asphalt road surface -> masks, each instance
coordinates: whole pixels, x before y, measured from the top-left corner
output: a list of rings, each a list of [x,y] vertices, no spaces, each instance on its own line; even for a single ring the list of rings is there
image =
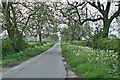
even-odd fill
[[[52,47],[46,51],[39,55],[30,59],[31,60],[26,61],[18,66],[12,68],[4,72],[3,71],[2,77],[5,78],[66,78],[66,72],[63,61],[61,49],[60,44],[60,42],[59,42]]]

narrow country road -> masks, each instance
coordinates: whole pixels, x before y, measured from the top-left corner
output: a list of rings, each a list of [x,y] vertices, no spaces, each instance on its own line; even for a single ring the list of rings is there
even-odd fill
[[[3,72],[3,73],[2,77],[5,78],[66,78],[66,72],[63,61],[61,49],[60,44],[60,42],[57,43],[51,48],[39,55],[27,61],[26,61],[20,65],[16,67],[14,67],[12,68],[7,71]]]

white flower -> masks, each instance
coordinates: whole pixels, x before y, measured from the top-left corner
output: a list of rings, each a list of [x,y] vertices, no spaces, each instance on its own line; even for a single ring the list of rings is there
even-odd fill
[[[112,56],[113,57],[115,57],[114,53]]]
[[[114,50],[109,50],[109,52],[114,52]]]
[[[79,54],[76,54],[77,57]]]
[[[117,55],[119,53],[114,53]]]

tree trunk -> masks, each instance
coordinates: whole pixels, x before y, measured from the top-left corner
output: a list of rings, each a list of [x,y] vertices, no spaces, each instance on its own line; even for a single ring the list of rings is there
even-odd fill
[[[79,41],[82,39],[82,35],[81,34],[78,38],[78,42]]]
[[[74,41],[74,34],[72,34],[72,41]]]
[[[5,17],[6,15],[6,24],[8,35],[10,40],[12,40],[14,36],[14,29],[10,21],[10,10],[9,12],[7,8],[6,12]]]
[[[103,24],[103,30],[102,37],[104,38],[108,38],[109,31],[110,25],[110,23],[108,19],[106,18],[104,18],[103,22],[104,26]]]
[[[14,36],[14,32],[10,29],[8,28],[7,30],[8,36],[10,40],[13,40]]]
[[[78,37],[78,41],[80,41],[80,37]]]
[[[15,34],[15,30],[14,25],[13,27],[10,17],[11,17],[10,10],[11,5],[12,7],[12,2],[8,2],[8,5],[7,2],[2,2],[2,10],[4,17],[5,15],[5,18],[6,22],[5,20],[6,24],[5,23],[7,30],[9,39],[13,41],[15,35],[13,34]]]
[[[40,43],[42,40],[41,36],[42,37],[41,35],[41,31],[39,31],[39,39]]]

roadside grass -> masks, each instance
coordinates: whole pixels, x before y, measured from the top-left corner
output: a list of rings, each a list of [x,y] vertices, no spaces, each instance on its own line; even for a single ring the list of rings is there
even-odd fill
[[[23,51],[21,51],[17,53],[9,55],[5,56],[7,57],[2,57],[2,60],[0,60],[0,65],[5,66],[10,63],[11,63],[23,60],[23,59],[27,59],[37,55],[45,51],[54,45],[56,42],[51,42],[53,43],[49,43],[37,46],[37,44],[34,48],[30,47],[28,48]]]
[[[120,78],[120,76],[118,76],[118,57],[117,53],[113,53],[113,51],[110,51],[112,50],[106,52],[102,50],[96,50],[91,48],[79,46],[78,45],[74,45],[67,43],[61,43],[62,47],[62,51],[65,58],[67,62],[70,67],[70,69],[76,72],[84,78]]]

